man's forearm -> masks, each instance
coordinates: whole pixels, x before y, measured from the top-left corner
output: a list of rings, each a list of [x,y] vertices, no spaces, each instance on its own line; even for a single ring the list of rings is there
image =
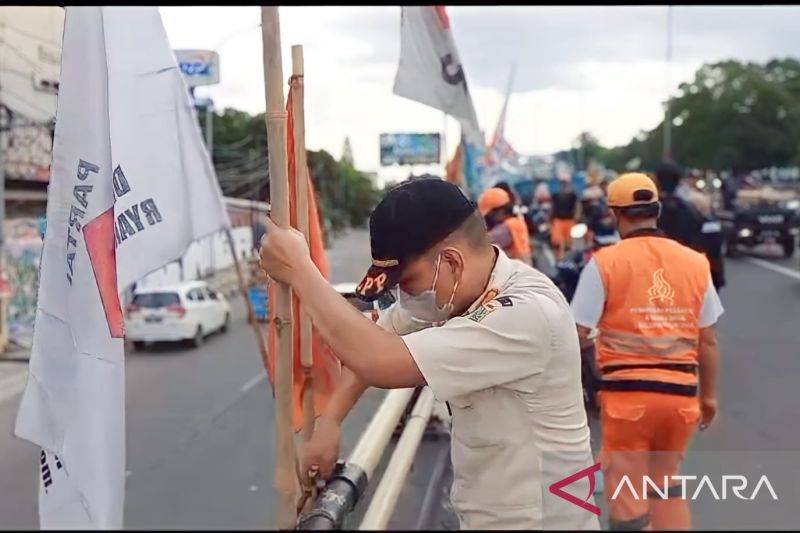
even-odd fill
[[[368,387],[368,385],[361,380],[350,370],[344,366],[342,373],[340,385],[336,388],[327,405],[325,410],[322,415],[334,421],[340,426],[344,420]]]
[[[292,284],[303,305],[303,309],[309,316],[316,329],[344,364],[365,384],[383,388],[402,388],[425,384],[424,380],[413,362],[406,346],[401,338],[384,330],[362,314],[333,289],[314,266],[303,271]]]
[[[698,348],[698,352],[700,392],[701,397],[713,398],[716,397],[716,385],[719,366],[719,345],[713,330],[709,332],[702,332]]]

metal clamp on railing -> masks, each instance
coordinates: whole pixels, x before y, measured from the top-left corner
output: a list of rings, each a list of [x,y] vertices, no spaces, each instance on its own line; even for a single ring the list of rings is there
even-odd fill
[[[306,530],[324,530],[341,529],[345,518],[352,510],[363,493],[392,436],[394,429],[402,416],[414,389],[408,388],[389,391],[356,445],[346,463],[338,463],[336,471],[315,502],[313,508],[298,524],[297,529]]]
[[[299,522],[298,529],[305,530],[330,530],[341,529],[346,517],[354,508],[367,486],[367,476],[363,469],[357,465],[349,464],[338,461],[332,476],[318,498],[311,512]]]

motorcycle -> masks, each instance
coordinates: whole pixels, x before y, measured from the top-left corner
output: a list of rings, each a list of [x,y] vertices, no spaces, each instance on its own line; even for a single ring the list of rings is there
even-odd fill
[[[534,208],[529,211],[529,215],[534,231],[533,233],[535,242],[538,244],[549,244],[551,239],[550,234],[550,211],[549,204],[544,204]]]
[[[557,262],[554,282],[564,295],[568,302],[572,300],[582,271],[591,258],[592,254],[600,248],[616,243],[620,238],[618,233],[592,235],[591,246],[585,246],[588,230],[588,226],[582,222],[572,227],[571,234],[574,245],[572,251],[563,258]],[[584,401],[587,412],[596,415],[600,412],[597,394],[601,380],[600,374],[595,362],[594,346],[581,350],[581,371]]]
[[[595,251],[601,248],[618,242],[620,238],[617,232],[609,234],[593,234],[591,244],[587,246],[588,226],[584,223],[578,223],[571,230],[573,245],[570,251],[560,260],[556,264],[556,272],[553,280],[568,301],[572,300],[581,273]]]

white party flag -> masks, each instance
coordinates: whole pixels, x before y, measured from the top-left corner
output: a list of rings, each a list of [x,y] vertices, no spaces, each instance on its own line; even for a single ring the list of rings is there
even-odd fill
[[[125,476],[124,327],[119,292],[135,281],[182,256],[191,242],[230,226],[212,164],[202,141],[194,110],[156,7],[67,7],[66,11],[59,92],[37,310],[28,381],[17,416],[15,435],[41,446],[39,514],[41,528],[122,528]]]
[[[459,120],[463,133],[475,143],[484,144],[462,64],[458,54],[447,14],[444,6],[402,6],[401,11],[401,52],[394,87],[394,94],[434,107]]]

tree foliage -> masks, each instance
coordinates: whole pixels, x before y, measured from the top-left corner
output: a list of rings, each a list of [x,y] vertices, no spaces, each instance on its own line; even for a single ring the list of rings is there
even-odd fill
[[[213,122],[213,135],[214,139],[213,160],[224,194],[236,197],[269,201],[267,133],[263,114],[253,116],[243,111],[227,108],[221,114],[215,115]],[[309,151],[307,155],[309,169],[316,192],[320,214],[327,231],[337,232],[347,227],[364,226],[380,195],[367,175],[354,168],[352,164],[345,161],[337,161],[326,151]],[[201,113],[201,126],[204,119]]]
[[[743,170],[800,164],[800,60],[787,58],[772,60],[764,64],[746,63],[730,60],[704,65],[696,72],[693,81],[680,84],[678,95],[671,100],[672,133],[672,158],[690,167],[718,170]],[[651,130],[641,132],[626,145],[605,149],[589,134],[582,134],[576,143],[579,147],[563,153],[572,157],[583,148],[585,162],[593,157],[612,169],[623,170],[627,163],[638,158],[643,168],[652,168],[663,159],[664,121]]]

